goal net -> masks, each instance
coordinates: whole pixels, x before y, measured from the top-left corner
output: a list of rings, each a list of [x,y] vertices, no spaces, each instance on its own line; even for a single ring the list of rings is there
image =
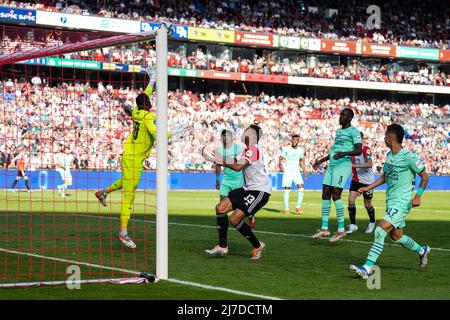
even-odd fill
[[[167,39],[170,28],[163,24],[158,30],[148,33],[116,35],[73,31],[51,30],[14,26],[0,26],[2,37],[0,51],[0,287],[111,281],[115,279],[139,277],[143,271],[163,279],[168,277],[167,252]],[[136,192],[125,188],[125,166],[122,160],[123,146],[129,135],[135,135],[139,129],[133,110],[136,106],[136,98],[145,91],[150,100],[157,118],[153,122],[156,132],[150,133],[152,149],[150,153],[133,160],[132,186],[137,186]],[[150,78],[146,70],[156,70],[156,84],[153,95],[146,91]],[[124,232],[124,213],[128,210],[123,198],[131,195],[131,215]],[[102,204],[95,192],[105,190],[110,191]],[[126,234],[131,239],[136,248],[126,247]],[[115,188],[107,189],[115,183]]]

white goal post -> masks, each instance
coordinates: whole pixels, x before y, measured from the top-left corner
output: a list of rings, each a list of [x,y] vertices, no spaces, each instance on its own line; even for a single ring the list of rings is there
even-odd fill
[[[156,50],[157,68],[156,93],[157,97],[156,104],[157,127],[156,152],[157,150],[156,173],[156,276],[161,279],[168,279],[168,84],[167,47],[168,29],[165,24],[161,24],[156,37]]]
[[[133,34],[115,35],[106,38],[56,45],[43,49],[39,48],[25,51],[20,51],[0,55],[0,67],[36,58],[57,56],[64,54],[148,41],[156,41],[156,106],[156,150],[157,154],[156,165],[156,249],[156,264],[156,278],[168,280],[168,133],[168,67],[167,63],[168,43],[168,38],[172,32],[172,26],[162,23],[158,29],[153,31]],[[84,265],[94,268],[116,271],[136,275],[148,270],[137,270],[129,268],[118,268],[82,261],[65,259],[62,257],[38,255],[40,253],[16,251],[6,246],[6,248],[0,247],[0,253],[23,255],[31,258],[46,259],[57,262]],[[4,284],[5,287],[13,287],[20,286],[20,282]],[[109,279],[89,279],[84,282],[106,281]],[[63,283],[57,279],[47,282],[52,284]],[[33,285],[39,282],[27,282],[23,285]],[[0,287],[3,286],[0,280]]]

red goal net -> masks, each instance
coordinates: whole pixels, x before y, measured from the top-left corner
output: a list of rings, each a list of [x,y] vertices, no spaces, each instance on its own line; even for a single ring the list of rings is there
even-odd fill
[[[144,169],[135,196],[128,232],[136,245],[136,249],[129,249],[118,240],[122,194],[120,190],[109,194],[103,207],[94,193],[104,189],[121,177],[121,163],[122,145],[133,128],[133,121],[126,111],[133,108],[136,96],[144,90],[149,79],[145,72],[146,67],[156,63],[153,34],[117,35],[8,26],[0,26],[2,37],[0,51],[0,287],[63,283],[68,279],[84,281],[107,281],[112,278],[135,277],[141,272],[155,273],[155,166],[156,158],[154,150],[144,163]]]

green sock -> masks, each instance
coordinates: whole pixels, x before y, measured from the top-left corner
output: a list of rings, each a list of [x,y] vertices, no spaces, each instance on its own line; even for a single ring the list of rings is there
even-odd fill
[[[338,224],[338,231],[341,232],[345,230],[344,213],[344,205],[342,200],[340,199],[336,200],[334,202],[336,209]]]
[[[384,245],[384,241],[387,234],[381,227],[377,226],[374,233],[374,242],[370,250],[364,266],[371,268],[375,264],[383,249]]]
[[[329,217],[331,206],[331,200],[322,200],[322,224],[321,229],[327,230],[328,229],[329,221]]]
[[[409,236],[405,235],[403,235],[399,240],[395,241],[394,242],[409,250],[413,251],[420,254],[421,252],[422,254],[422,246],[421,246],[411,238]]]

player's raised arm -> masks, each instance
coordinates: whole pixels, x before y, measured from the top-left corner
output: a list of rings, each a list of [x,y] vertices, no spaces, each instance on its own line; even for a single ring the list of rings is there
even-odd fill
[[[156,68],[153,67],[153,68],[148,67],[146,71],[150,79],[149,83],[146,88],[145,91],[145,93],[150,99],[155,89],[156,81]]]

